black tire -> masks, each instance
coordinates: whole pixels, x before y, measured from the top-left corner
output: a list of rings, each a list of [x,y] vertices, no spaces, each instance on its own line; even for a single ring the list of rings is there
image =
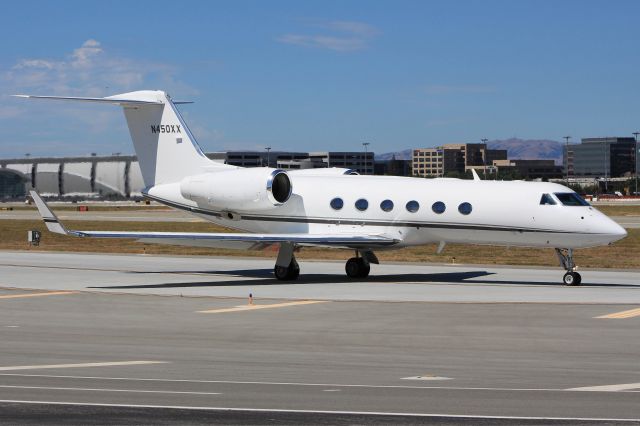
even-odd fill
[[[360,259],[359,259],[361,262],[360,268],[360,272],[359,277],[361,278],[365,278],[369,275],[370,271],[370,265],[364,262],[364,260]]]
[[[296,280],[299,276],[300,270],[299,266],[294,257],[290,263],[288,267],[284,267],[276,265],[274,268],[274,273],[275,277],[279,280],[284,281]]]
[[[574,278],[574,286],[577,286],[581,284],[581,275],[579,273],[575,272],[573,272]]]
[[[288,280],[296,280],[298,277],[300,273],[300,269],[298,264],[295,258],[293,258],[289,266],[288,271]]]
[[[351,258],[346,262],[345,267],[345,271],[348,277],[351,278],[360,278],[360,263],[358,258]]]
[[[283,281],[288,280],[289,272],[289,268],[276,265],[274,268],[274,274],[277,279]]]
[[[346,273],[349,278],[364,278],[368,276],[370,271],[370,264],[366,263],[364,259],[360,258],[352,258],[347,261],[345,268]]]
[[[570,286],[576,286],[580,285],[581,281],[581,276],[579,273],[575,272],[567,272],[563,277],[563,281],[565,285]]]

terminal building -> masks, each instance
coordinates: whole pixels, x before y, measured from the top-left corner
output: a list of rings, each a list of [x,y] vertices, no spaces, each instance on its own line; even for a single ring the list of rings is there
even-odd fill
[[[34,188],[43,195],[52,197],[116,199],[139,198],[144,185],[137,157],[132,155],[122,155],[100,156],[92,155],[88,157],[52,157],[9,159],[0,160],[0,199],[19,199],[25,196],[30,188]],[[209,153],[205,154],[212,160],[243,167],[270,167],[286,169],[299,169],[335,167],[352,169],[361,174],[373,174],[375,165],[374,152],[270,152],[234,151],[223,153]]]
[[[580,144],[573,144],[565,145],[563,149],[563,164],[565,172],[569,177],[615,178],[632,176],[635,172],[635,143],[634,137],[603,137],[601,138],[583,138]]]

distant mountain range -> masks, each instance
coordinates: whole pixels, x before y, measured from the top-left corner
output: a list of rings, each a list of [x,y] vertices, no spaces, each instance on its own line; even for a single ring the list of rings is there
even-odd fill
[[[507,149],[509,159],[544,159],[553,160],[558,164],[562,163],[563,148],[561,142],[550,140],[526,140],[515,138],[503,140],[495,140],[487,142],[490,149]],[[412,149],[407,149],[402,151],[379,154],[375,154],[375,159],[384,161],[392,158],[410,160],[412,156]]]
[[[489,141],[487,146],[491,149],[507,149],[509,159],[544,159],[553,160],[558,164],[562,164],[563,154],[563,147],[561,142],[550,140],[525,140],[514,138],[509,139]]]
[[[395,159],[400,160],[412,160],[412,153],[413,149],[407,149],[402,151],[396,152],[392,152],[380,154],[375,154],[375,160],[384,161],[391,160],[395,155]]]

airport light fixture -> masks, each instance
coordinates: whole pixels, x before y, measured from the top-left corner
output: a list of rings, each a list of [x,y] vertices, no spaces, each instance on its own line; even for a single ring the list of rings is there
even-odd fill
[[[634,195],[638,195],[638,136],[640,132],[635,131],[637,132],[633,132],[634,138],[635,138],[634,151],[634,161],[635,181],[635,191]]]
[[[565,142],[565,151],[566,163],[565,168],[566,184],[568,187],[569,181],[569,141],[571,138],[571,136],[564,136]]]
[[[364,147],[365,156],[364,157],[364,173],[366,176],[367,172],[367,168],[368,162],[367,158],[368,152],[368,147],[370,144],[370,142],[363,142],[362,144]]]
[[[483,172],[486,179],[487,169],[486,159],[487,153],[487,148],[486,143],[487,145],[488,139],[486,138],[481,139],[481,140],[485,146],[483,156]]]
[[[269,146],[270,147],[265,147],[265,149],[267,152],[267,163],[266,167],[270,167],[270,153],[271,147]]]

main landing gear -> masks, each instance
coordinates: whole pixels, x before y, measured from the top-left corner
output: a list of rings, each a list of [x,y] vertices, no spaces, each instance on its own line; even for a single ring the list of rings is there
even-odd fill
[[[278,280],[287,281],[295,280],[299,277],[300,269],[295,257],[292,257],[289,265],[285,267],[281,266],[275,265],[274,270],[274,274]]]
[[[560,249],[556,248],[556,253],[560,262],[561,266],[567,271],[563,277],[563,281],[565,285],[570,286],[577,286],[581,284],[581,275],[575,271],[576,267],[573,258],[573,249]]]
[[[280,248],[274,269],[274,274],[277,279],[283,281],[289,281],[296,280],[300,273],[300,268],[294,256],[294,246],[290,243],[281,243]],[[371,263],[379,264],[379,262],[375,254],[369,250],[356,250],[356,256],[350,259],[346,262],[345,269],[347,276],[352,279],[365,278],[369,275]]]
[[[365,258],[361,257],[354,257],[349,259],[346,263],[345,268],[346,273],[348,277],[353,279],[358,278],[364,278],[368,276],[370,271],[370,264]]]

